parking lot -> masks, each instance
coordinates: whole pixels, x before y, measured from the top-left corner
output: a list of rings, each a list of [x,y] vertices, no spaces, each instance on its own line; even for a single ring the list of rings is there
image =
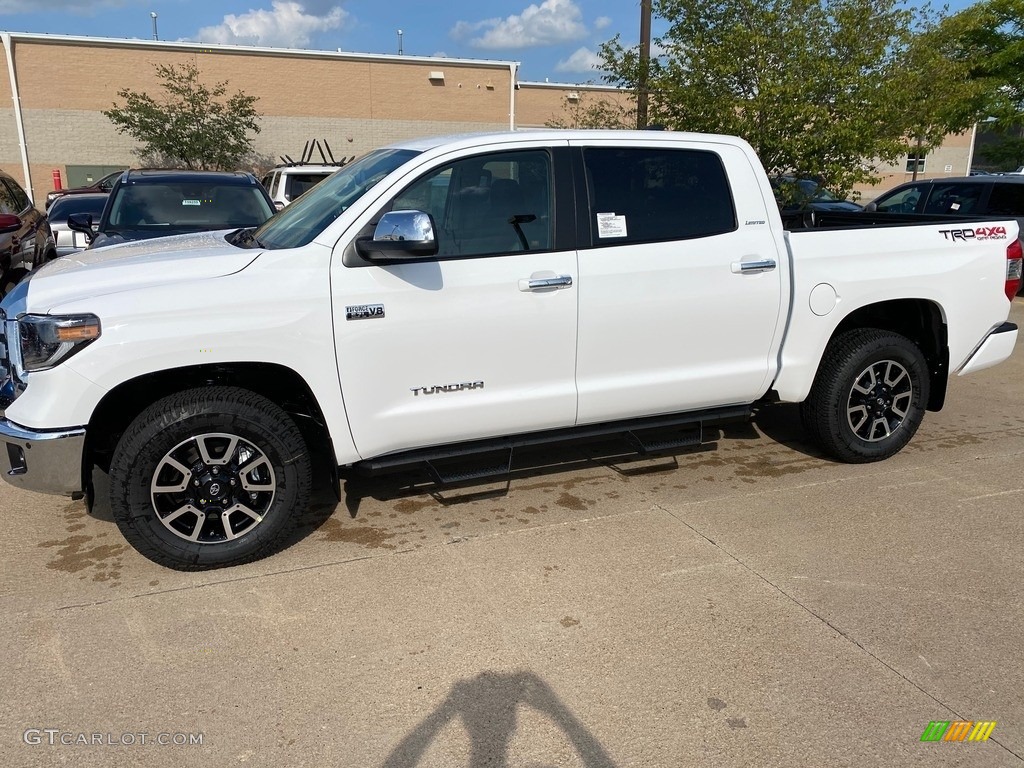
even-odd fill
[[[0,642],[5,651],[0,764],[11,766],[229,765],[306,766],[871,766],[1024,764],[1024,478],[1024,349],[1003,365],[951,383],[945,411],[928,415],[916,439],[895,459],[872,465],[840,465],[818,457],[803,437],[792,405],[768,408],[750,425],[726,429],[715,449],[644,461],[589,459],[578,449],[547,453],[513,475],[507,494],[467,493],[437,497],[393,479],[355,487],[343,503],[321,498],[298,542],[271,559],[228,570],[189,574],[162,569],[129,549],[99,502],[91,517],[83,502],[28,494],[0,485],[3,533]],[[997,721],[987,743],[921,742],[930,721]],[[1011,319],[1024,326],[1024,299],[1017,298]]]

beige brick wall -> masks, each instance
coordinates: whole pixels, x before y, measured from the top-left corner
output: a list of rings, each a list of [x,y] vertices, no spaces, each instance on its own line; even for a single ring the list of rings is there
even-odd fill
[[[583,87],[564,84],[537,84],[523,83],[516,94],[516,124],[521,127],[542,127],[554,119],[568,119],[564,98],[571,93],[580,94],[584,104],[591,103],[604,99],[618,102],[627,108],[631,106],[629,94],[616,89],[606,88]]]

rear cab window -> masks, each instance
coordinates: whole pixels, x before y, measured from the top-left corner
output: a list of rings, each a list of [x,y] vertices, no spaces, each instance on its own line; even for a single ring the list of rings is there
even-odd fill
[[[714,152],[700,149],[629,147],[587,147],[582,150],[590,209],[590,234],[592,247],[708,237],[734,231],[738,228],[735,207],[722,159]]]

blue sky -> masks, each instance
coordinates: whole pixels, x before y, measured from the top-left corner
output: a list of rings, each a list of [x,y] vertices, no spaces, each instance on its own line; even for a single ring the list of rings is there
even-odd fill
[[[0,30],[125,38],[151,38],[152,30],[151,12],[156,12],[159,39],[352,51],[374,53],[398,53],[400,28],[403,51],[407,54],[521,61],[520,80],[563,82],[601,82],[593,68],[599,44],[620,32],[627,43],[637,42],[639,25],[639,0],[443,0],[437,3],[420,0],[0,0]],[[954,10],[970,5],[972,0],[950,0],[949,7]]]

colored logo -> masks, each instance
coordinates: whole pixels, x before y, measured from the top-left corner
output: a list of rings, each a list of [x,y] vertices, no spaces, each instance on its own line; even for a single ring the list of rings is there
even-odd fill
[[[933,721],[928,724],[919,741],[928,742],[947,741],[952,742],[975,741],[987,741],[996,725],[996,721]]]

